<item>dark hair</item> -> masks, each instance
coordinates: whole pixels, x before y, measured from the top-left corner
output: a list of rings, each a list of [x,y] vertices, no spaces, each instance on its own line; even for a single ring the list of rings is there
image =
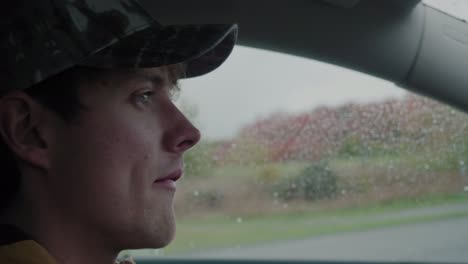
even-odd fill
[[[97,81],[105,77],[111,70],[99,70],[95,68],[91,68],[79,66],[76,66],[30,87],[25,90],[30,96],[46,107],[54,112],[65,121],[72,121],[85,106],[80,102],[78,94],[78,89],[84,82]],[[16,159],[6,144],[0,139],[0,155],[1,165],[0,167],[2,171],[0,175],[0,214],[7,208],[16,196],[20,189],[21,185],[21,176]],[[172,65],[167,67],[168,78],[176,90],[178,89],[177,80],[184,77],[185,69],[183,64]]]

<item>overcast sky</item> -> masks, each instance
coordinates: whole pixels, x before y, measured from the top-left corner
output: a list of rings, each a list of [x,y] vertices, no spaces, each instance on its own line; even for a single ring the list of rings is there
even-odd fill
[[[403,97],[407,92],[391,83],[374,77],[332,65],[298,57],[267,51],[237,46],[228,60],[217,70],[204,76],[188,80],[182,82],[182,92],[178,102],[182,104],[188,104],[195,105],[198,111],[195,121],[205,139],[214,139],[227,138],[234,136],[241,127],[252,122],[257,118],[266,116],[277,111],[292,113],[310,110],[320,105],[335,106],[350,102],[366,102],[382,100],[392,97]],[[431,0],[430,3],[462,17],[466,17],[467,12],[468,0]]]

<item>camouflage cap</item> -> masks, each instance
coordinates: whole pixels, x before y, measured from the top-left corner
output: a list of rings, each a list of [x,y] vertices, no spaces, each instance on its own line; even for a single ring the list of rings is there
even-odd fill
[[[200,25],[180,25],[164,26],[160,24],[135,0],[15,0],[2,4],[0,20],[0,47],[3,58],[0,73],[0,93],[13,89],[25,89],[73,66],[79,65],[102,68],[111,68],[115,67],[126,68],[156,67],[180,63],[186,63],[186,78],[197,76],[210,72],[221,65],[231,52],[237,37],[237,26],[228,24]]]

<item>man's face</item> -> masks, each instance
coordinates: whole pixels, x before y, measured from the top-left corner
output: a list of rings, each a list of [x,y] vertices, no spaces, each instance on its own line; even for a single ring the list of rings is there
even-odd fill
[[[52,164],[47,185],[58,210],[64,217],[91,232],[109,240],[108,243],[117,247],[134,248],[145,247],[161,247],[167,245],[173,237],[175,228],[173,209],[173,199],[175,190],[171,180],[160,180],[169,177],[177,177],[183,167],[182,154],[199,141],[200,133],[183,115],[172,102],[169,91],[171,84],[165,71],[160,68],[153,68],[113,75],[102,82],[90,82],[79,89],[79,99],[85,106],[76,119],[70,122],[58,121],[54,131],[54,141],[51,147]]]

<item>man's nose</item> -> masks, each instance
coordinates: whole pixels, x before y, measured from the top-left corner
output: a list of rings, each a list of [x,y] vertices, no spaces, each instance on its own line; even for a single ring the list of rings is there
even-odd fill
[[[200,131],[187,119],[183,113],[182,114],[177,108],[172,116],[172,126],[166,132],[163,138],[163,142],[168,152],[177,153],[182,153],[189,149],[198,143],[201,137]]]

